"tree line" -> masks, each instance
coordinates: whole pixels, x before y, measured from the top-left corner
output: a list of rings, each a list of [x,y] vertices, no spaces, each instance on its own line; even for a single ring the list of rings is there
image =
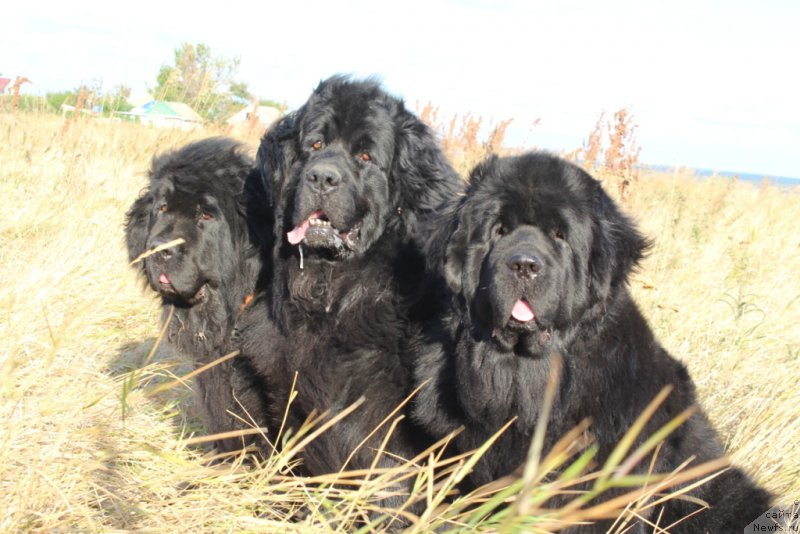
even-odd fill
[[[182,102],[193,108],[201,117],[210,122],[220,122],[243,108],[252,106],[256,103],[284,110],[286,106],[271,100],[259,98],[250,91],[247,84],[236,78],[241,59],[214,55],[210,47],[203,43],[184,43],[174,49],[172,63],[162,65],[155,78],[156,84],[147,90],[154,100]],[[27,95],[19,103],[19,109],[48,109],[58,113],[64,104],[74,107],[79,101],[84,109],[108,116],[116,112],[128,112],[134,107],[128,101],[131,95],[131,87],[119,85],[109,90],[104,90],[102,80],[98,79],[80,85],[74,89],[47,93],[44,98]]]

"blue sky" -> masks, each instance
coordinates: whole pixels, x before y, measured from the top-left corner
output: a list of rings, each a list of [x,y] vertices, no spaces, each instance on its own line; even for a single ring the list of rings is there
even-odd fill
[[[189,9],[166,1],[123,4],[85,0],[74,7],[60,2],[15,3],[4,7],[0,35],[0,73],[5,76],[25,75],[35,83],[25,87],[28,94],[70,89],[99,78],[107,89],[122,83],[141,93],[154,84],[160,65],[172,61],[173,51],[181,42],[207,42],[215,55],[240,58],[238,77],[260,96],[300,106],[318,81],[336,72],[381,76],[387,89],[412,105],[433,102],[444,115],[469,112],[486,120],[514,118],[506,139],[512,144],[567,151],[579,147],[604,109],[609,114],[625,105],[634,113],[643,162],[800,178],[800,30],[800,1],[603,1],[405,1],[269,2],[193,3]]]

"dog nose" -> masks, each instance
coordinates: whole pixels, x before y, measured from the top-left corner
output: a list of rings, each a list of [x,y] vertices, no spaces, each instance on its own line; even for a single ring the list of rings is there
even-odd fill
[[[507,264],[510,270],[513,271],[516,276],[523,278],[532,278],[540,272],[542,268],[542,262],[537,256],[523,253],[517,253],[512,255]]]
[[[306,175],[307,184],[315,191],[324,194],[328,193],[337,188],[342,183],[342,176],[339,170],[330,165],[316,165],[309,170]]]

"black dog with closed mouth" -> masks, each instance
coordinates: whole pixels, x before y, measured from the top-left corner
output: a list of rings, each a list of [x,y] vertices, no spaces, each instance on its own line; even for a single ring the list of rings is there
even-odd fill
[[[131,262],[146,252],[180,238],[185,242],[146,256],[138,265],[138,271],[150,288],[160,296],[164,320],[174,306],[174,314],[168,328],[167,339],[178,352],[199,366],[232,352],[235,348],[231,341],[234,323],[247,296],[254,291],[259,274],[269,275],[263,265],[260,249],[270,239],[262,226],[250,230],[247,218],[263,220],[267,201],[257,183],[258,176],[252,175],[253,161],[235,141],[223,138],[211,138],[193,143],[155,158],[149,176],[149,184],[128,211],[125,229],[128,252]],[[207,430],[213,434],[263,425],[264,389],[244,359],[236,358],[217,365],[197,375],[194,384],[195,396]],[[238,450],[253,437],[216,440],[216,446],[223,452]],[[244,194],[245,188],[261,192],[261,196]]]
[[[268,287],[245,313],[238,327],[243,352],[267,383],[272,399],[270,406],[274,425],[282,422],[296,371],[298,394],[288,413],[287,428],[298,428],[311,413],[337,413],[364,396],[365,404],[308,445],[303,456],[304,468],[310,474],[332,473],[344,467],[350,454],[355,452],[347,468],[369,468],[390,424],[373,433],[408,395],[412,369],[400,357],[409,331],[434,305],[423,279],[425,262],[419,247],[426,225],[434,222],[438,207],[456,195],[462,183],[441,152],[432,132],[397,99],[383,91],[377,83],[337,76],[320,83],[304,106],[281,122],[263,139],[257,162],[271,191],[274,220],[273,275]],[[395,431],[378,466],[395,465],[392,455],[410,459],[418,452],[417,436],[404,419]],[[398,506],[404,499],[392,498],[387,505]]]
[[[473,171],[467,192],[447,224],[432,239],[431,259],[453,292],[451,308],[432,329],[427,346],[418,353],[416,382],[430,381],[414,401],[413,419],[438,438],[464,425],[465,431],[454,440],[459,453],[475,449],[514,417],[519,418],[477,464],[470,480],[477,486],[514,472],[524,463],[536,425],[554,353],[562,355],[564,369],[547,429],[548,446],[587,417],[592,421],[589,430],[599,446],[598,458],[602,463],[642,411],[663,387],[671,384],[675,388],[650,421],[642,436],[646,436],[697,401],[694,385],[685,367],[662,349],[630,295],[626,281],[649,245],[593,178],[578,167],[550,155],[535,153],[487,160]],[[738,532],[769,507],[770,496],[738,469],[732,468],[690,494],[708,502],[712,507],[675,526],[670,532]],[[725,452],[703,412],[694,415],[665,441],[657,459],[655,472],[668,473],[694,455],[697,463],[721,457]],[[665,504],[660,526],[671,525],[699,508],[689,501],[672,500]],[[604,532],[608,525],[585,527],[589,532]]]

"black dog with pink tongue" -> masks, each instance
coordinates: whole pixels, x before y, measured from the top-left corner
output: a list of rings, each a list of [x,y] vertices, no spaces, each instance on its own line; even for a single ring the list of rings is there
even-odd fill
[[[431,130],[396,98],[383,91],[378,83],[337,76],[321,82],[303,107],[284,119],[262,139],[257,163],[271,194],[273,220],[264,222],[274,227],[271,280],[242,317],[238,327],[242,351],[268,385],[271,415],[275,425],[295,433],[312,413],[334,415],[363,398],[363,405],[312,442],[303,450],[301,471],[315,475],[351,469],[392,466],[419,453],[421,438],[405,417],[395,428],[383,454],[375,458],[392,423],[403,411],[392,414],[411,391],[411,365],[403,357],[405,344],[419,324],[435,312],[438,301],[428,286],[422,244],[430,226],[437,222],[438,209],[462,189],[462,180],[448,164]],[[406,500],[401,494],[389,497],[382,504],[393,508]],[[287,411],[293,388],[297,391]]]
[[[577,166],[545,153],[531,153],[507,158],[492,157],[473,171],[466,194],[458,201],[453,215],[431,236],[430,259],[452,290],[449,310],[429,326],[428,336],[417,352],[416,383],[423,387],[414,401],[413,420],[439,439],[463,426],[463,431],[453,440],[457,452],[468,452],[481,446],[507,422],[515,421],[476,465],[469,480],[473,487],[519,471],[528,455],[554,359],[564,362],[548,423],[544,450],[585,419],[591,420],[588,437],[598,445],[597,459],[601,465],[643,410],[666,385],[674,388],[662,406],[653,414],[637,443],[698,401],[687,368],[661,347],[629,292],[626,282],[650,244],[593,178]],[[769,507],[770,496],[739,469],[731,468],[688,494],[695,500],[673,499],[645,515],[671,533],[737,533]],[[670,473],[686,461],[691,466],[724,456],[724,448],[704,413],[698,412],[669,436],[652,465],[654,473]],[[606,532],[611,524],[594,524],[569,532]],[[630,532],[654,532],[643,522]],[[648,471],[650,457],[638,464],[640,472]],[[707,501],[711,509],[702,511],[697,499]]]

